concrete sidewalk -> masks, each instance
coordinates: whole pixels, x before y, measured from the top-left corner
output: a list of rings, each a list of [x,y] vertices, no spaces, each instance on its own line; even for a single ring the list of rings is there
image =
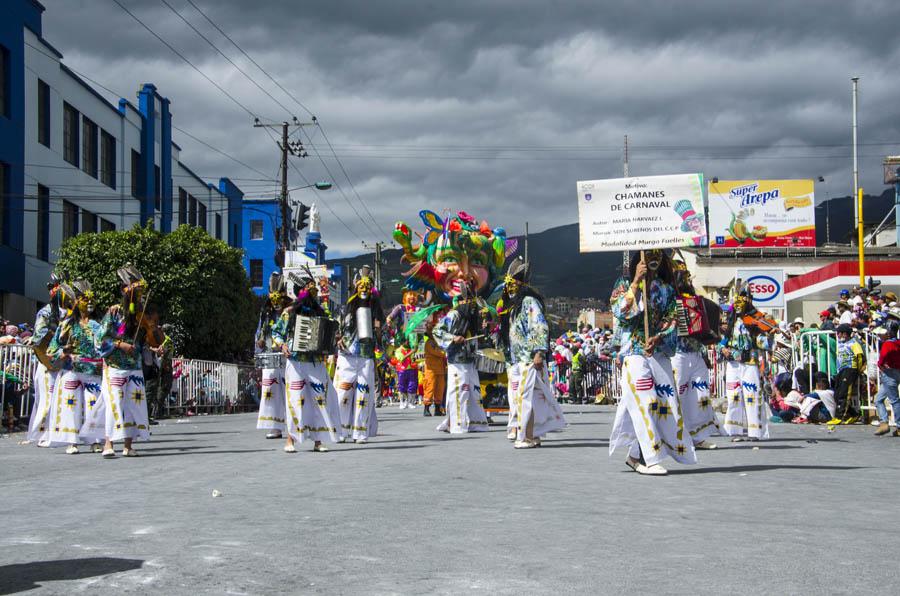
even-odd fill
[[[818,426],[772,425],[773,440],[757,444],[721,442],[723,449],[699,453],[699,466],[669,465],[669,478],[640,477],[624,467],[625,452],[607,457],[612,408],[567,405],[568,429],[547,439],[541,449],[513,451],[500,425],[485,433],[454,437],[433,431],[438,419],[391,407],[379,409],[381,435],[366,445],[334,445],[328,454],[313,454],[308,443],[292,456],[255,428],[255,415],[201,417],[154,427],[153,441],[137,445],[142,457],[107,461],[94,454],[65,455],[62,451],[17,445],[17,437],[0,439],[0,492],[7,522],[0,536],[0,595],[36,588],[28,594],[68,593],[253,594],[338,594],[583,593],[738,594],[887,593],[892,588],[890,562],[900,543],[889,521],[900,490],[897,473],[900,438],[874,438],[871,427],[843,427],[832,433]]]

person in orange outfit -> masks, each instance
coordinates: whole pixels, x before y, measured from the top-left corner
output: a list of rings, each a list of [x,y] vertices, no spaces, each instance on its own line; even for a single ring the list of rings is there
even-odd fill
[[[431,416],[431,404],[435,405],[434,416],[444,416],[444,402],[446,385],[447,365],[446,355],[431,336],[431,331],[436,321],[432,319],[429,323],[429,333],[426,338],[424,348],[424,416]]]

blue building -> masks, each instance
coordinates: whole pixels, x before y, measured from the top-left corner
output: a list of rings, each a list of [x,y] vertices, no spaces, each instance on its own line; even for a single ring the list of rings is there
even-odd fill
[[[278,199],[244,199],[243,204],[243,228],[242,246],[244,250],[244,265],[250,279],[253,290],[257,295],[263,296],[268,294],[268,280],[272,272],[278,271],[274,256],[277,244],[276,239],[276,231],[281,225],[280,207]]]
[[[180,147],[172,141],[172,102],[151,83],[143,84],[133,100],[122,98],[113,104],[62,62],[63,55],[42,36],[42,5],[35,0],[5,0],[0,21],[0,272],[0,315],[22,321],[32,318],[37,307],[47,299],[46,282],[56,262],[55,252],[64,240],[77,234],[128,228],[135,224],[151,223],[165,233],[180,225],[198,226],[235,247],[241,247],[243,192],[226,177],[211,185],[182,162]]]

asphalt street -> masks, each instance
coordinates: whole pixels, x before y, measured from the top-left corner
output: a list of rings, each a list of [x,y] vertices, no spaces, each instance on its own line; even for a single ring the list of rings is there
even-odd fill
[[[838,428],[834,433],[818,426],[772,425],[772,440],[755,445],[721,442],[723,449],[701,453],[699,466],[671,465],[668,478],[641,477],[624,467],[625,452],[607,456],[612,407],[568,406],[569,428],[548,438],[540,449],[514,451],[500,425],[485,433],[454,437],[433,431],[437,421],[416,410],[379,409],[381,435],[366,445],[334,445],[328,454],[313,453],[305,443],[297,454],[283,454],[280,441],[266,440],[250,414],[163,421],[135,459],[102,460],[99,455],[21,446],[16,435],[0,440],[0,495],[5,521],[0,538],[0,593],[59,594],[475,594],[622,594],[734,594],[885,593],[893,590],[891,564],[900,544],[895,526],[900,438],[875,438],[871,426]]]

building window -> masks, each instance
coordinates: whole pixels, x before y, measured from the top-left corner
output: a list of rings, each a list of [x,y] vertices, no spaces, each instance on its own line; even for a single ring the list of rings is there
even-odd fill
[[[221,240],[222,236],[222,215],[217,213],[215,216],[215,238]]]
[[[207,208],[205,204],[201,202],[198,202],[198,226],[204,230],[207,230]]]
[[[117,188],[115,175],[116,171],[116,138],[105,131],[101,131],[100,158],[100,179],[102,183],[113,189]]]
[[[49,148],[51,146],[50,137],[50,87],[43,81],[39,79],[38,82],[38,142]]]
[[[155,208],[156,212],[161,210],[161,187],[160,183],[161,179],[160,172],[160,168],[157,164],[154,167],[154,175],[155,185],[154,190]]]
[[[131,195],[135,198],[139,198],[139,192],[138,194],[139,185],[140,163],[140,153],[132,149],[131,152]]]
[[[114,223],[105,219],[100,218],[100,232],[116,231],[116,227]]]
[[[8,49],[0,45],[0,115],[9,118],[10,114],[10,55]]]
[[[187,218],[187,205],[188,201],[187,196],[187,192],[183,188],[179,187],[178,206],[178,219],[179,225],[183,225],[188,223]]]
[[[9,222],[8,212],[9,172],[9,165],[0,162],[0,244],[7,244],[9,235],[7,229]]]
[[[67,103],[64,103],[64,160],[78,168],[79,165],[79,112]]]
[[[263,224],[262,220],[250,220],[250,240],[263,240]]]
[[[83,129],[82,133],[83,137],[82,150],[82,170],[89,175],[95,178],[98,177],[97,157],[98,149],[98,126],[89,119],[85,117],[83,119]]]
[[[91,211],[81,208],[81,226],[80,233],[95,233],[97,230],[97,216]]]
[[[254,288],[261,288],[263,284],[263,261],[260,259],[250,259],[250,276],[251,286]]]
[[[39,184],[37,187],[37,254],[38,258],[44,261],[49,261],[49,189],[45,186]]]
[[[188,223],[192,226],[197,226],[197,201],[193,195],[188,195],[189,212]]]
[[[63,201],[63,239],[64,241],[78,234],[78,220],[79,210],[78,206],[68,201]]]

